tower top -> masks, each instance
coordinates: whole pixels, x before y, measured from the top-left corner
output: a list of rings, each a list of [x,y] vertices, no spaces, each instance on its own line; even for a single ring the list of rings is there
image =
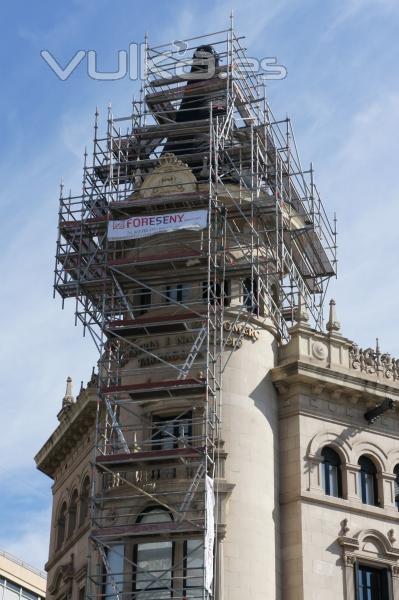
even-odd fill
[[[62,408],[64,408],[71,405],[75,403],[75,399],[72,392],[72,378],[68,375],[66,382],[66,389],[65,394],[62,400]]]

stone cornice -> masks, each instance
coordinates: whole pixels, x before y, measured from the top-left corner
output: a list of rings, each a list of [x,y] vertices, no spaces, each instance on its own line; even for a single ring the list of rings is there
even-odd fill
[[[36,455],[34,459],[38,469],[50,477],[54,479],[54,473],[58,466],[64,459],[70,451],[82,438],[84,434],[88,429],[93,427],[95,421],[97,397],[95,389],[88,389],[83,392],[76,403],[70,406],[68,411],[64,414],[59,425],[55,430]]]
[[[399,524],[399,512],[384,508],[372,506],[360,503],[354,503],[347,499],[333,497],[322,494],[315,494],[311,492],[302,491],[302,493],[289,494],[280,498],[280,504],[281,506],[299,502],[310,504],[315,504],[319,506],[327,506],[336,511],[340,511],[346,514],[356,514],[370,517],[370,518],[379,520],[385,523],[390,522],[395,523],[395,525]]]
[[[350,340],[333,331],[326,334],[314,330],[305,324],[297,324],[290,330],[291,338],[287,344],[280,346],[278,365],[271,373],[272,379],[284,396],[284,388],[294,383],[317,384],[328,387],[330,392],[337,394],[352,394],[356,393],[376,398],[388,396],[395,400],[399,400],[399,362],[391,358],[389,354],[384,354],[379,351],[378,344],[375,351],[371,349],[361,350]]]
[[[271,377],[273,382],[282,394],[293,384],[299,383],[312,386],[319,384],[324,389],[327,385],[330,392],[339,391],[343,394],[347,393],[351,395],[355,392],[369,396],[375,396],[379,398],[384,398],[388,395],[399,401],[399,387],[396,383],[392,384],[387,380],[370,379],[363,374],[337,366],[333,368],[320,364],[316,364],[309,360],[303,359],[287,363],[282,366],[278,366],[271,371]]]

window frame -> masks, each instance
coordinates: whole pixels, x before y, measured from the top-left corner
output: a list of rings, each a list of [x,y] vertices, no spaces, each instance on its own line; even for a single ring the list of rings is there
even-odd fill
[[[397,464],[396,464],[393,470],[394,476],[395,474],[394,489],[394,499],[395,505],[398,511],[399,511],[399,463]]]
[[[79,497],[79,493],[77,488],[75,488],[72,493],[70,499],[68,510],[68,517],[67,536],[66,534],[67,539],[71,537],[75,532],[78,526],[78,513]]]
[[[173,449],[179,447],[178,435],[179,431],[179,420],[183,423],[188,422],[188,430],[187,435],[184,440],[188,440],[191,444],[192,436],[192,428],[193,426],[192,421],[193,417],[191,409],[182,415],[161,415],[153,414],[151,421],[151,450],[158,450],[168,449],[162,447],[162,442],[170,437]],[[173,432],[171,436],[165,436],[165,438],[161,437],[162,432],[161,425],[163,423],[173,423]]]
[[[184,599],[188,595],[188,591],[191,589],[195,590],[197,588],[193,586],[188,586],[187,583],[188,578],[187,575],[188,569],[189,571],[187,556],[188,558],[188,546],[189,542],[196,542],[202,550],[202,578],[204,575],[204,571],[205,567],[204,562],[205,555],[204,552],[203,541],[200,539],[192,538],[188,538],[183,541],[183,557],[184,555],[183,564],[183,578],[182,591]],[[201,596],[198,596],[198,600],[202,597],[203,585],[200,585],[199,588],[201,592]]]
[[[66,500],[64,499],[61,504],[58,513],[56,524],[56,530],[55,551],[57,552],[61,549],[65,542],[67,537],[68,515],[68,505]],[[60,535],[62,530],[62,536]]]
[[[135,598],[140,599],[140,593],[148,591],[145,589],[137,589],[137,570],[138,564],[139,546],[149,544],[155,542],[141,542],[139,543],[135,543],[133,547],[132,591]],[[175,562],[176,542],[173,540],[169,540],[171,545],[171,557],[170,580],[170,593],[168,597],[172,598],[174,591],[174,578]],[[138,525],[146,515],[152,512],[163,512],[169,515],[171,523],[173,520],[173,516],[169,511],[158,506],[149,506],[141,512],[141,514],[137,517],[136,522]],[[149,588],[149,591],[159,592],[163,590],[168,590],[168,587],[161,587],[159,588]]]
[[[325,495],[338,498],[343,498],[342,473],[342,461],[340,456],[336,450],[330,445],[325,445],[321,450],[320,454],[323,460],[321,463],[321,467],[322,471],[321,475],[322,485]],[[331,475],[330,468],[331,466],[335,467],[336,471],[336,480],[337,494],[332,493],[331,484]],[[325,459],[323,452],[326,450],[333,454],[334,454],[337,459],[337,465]]]
[[[359,474],[360,497],[363,504],[370,506],[381,506],[379,495],[377,475],[378,471],[376,464],[368,455],[361,455],[358,460],[358,464],[360,468]],[[372,470],[368,471],[362,466],[361,461],[365,462],[366,461],[373,467]],[[371,484],[371,489],[373,496],[372,502],[368,501],[368,496],[370,491],[369,484],[370,477],[372,477]]]
[[[381,576],[381,585],[378,597],[371,598],[371,600],[393,600],[393,590],[391,569],[390,569],[389,565],[383,564],[373,564],[360,560],[356,560],[354,565],[355,595],[356,600],[367,600],[364,595],[360,595],[359,577],[361,570],[377,573]]]
[[[259,316],[260,311],[259,294],[259,284],[258,277],[252,277],[254,278],[248,277],[242,280],[243,304],[245,307],[246,311]]]
[[[209,301],[212,306],[216,304],[221,305],[221,301],[223,300],[223,304],[225,307],[229,307],[231,303],[231,281],[228,279],[224,279],[218,282],[212,281],[210,283],[209,297]],[[208,282],[203,280],[202,285],[202,299],[205,304],[208,300]]]
[[[79,499],[79,512],[78,527],[81,528],[88,518],[90,513],[90,496],[91,480],[88,474],[83,479],[82,484],[81,491]],[[86,488],[86,482],[88,483],[87,488],[87,495],[85,494]],[[83,512],[83,507],[85,509]]]

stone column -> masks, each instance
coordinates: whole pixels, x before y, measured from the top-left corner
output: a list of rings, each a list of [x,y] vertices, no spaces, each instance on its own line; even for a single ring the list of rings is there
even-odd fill
[[[342,466],[342,475],[343,493],[344,497],[352,502],[356,503],[361,504],[361,491],[359,488],[359,478],[358,474],[360,470],[360,466],[358,465],[347,464]]]
[[[323,458],[318,456],[312,456],[307,459],[306,465],[308,472],[308,481],[307,483],[308,491],[318,494],[323,495],[324,491],[322,487],[321,468],[322,468]]]
[[[355,579],[354,569],[355,561],[355,556],[349,554],[345,554],[343,558],[344,564],[344,576],[345,584],[344,589],[344,600],[356,600]]]
[[[395,565],[393,565],[391,569],[392,585],[392,599],[390,598],[389,600],[399,600],[399,566]]]
[[[378,473],[377,476],[378,480],[378,484],[379,498],[381,503],[380,506],[385,509],[397,515],[398,511],[396,507],[395,500],[395,484],[396,476],[391,473]]]

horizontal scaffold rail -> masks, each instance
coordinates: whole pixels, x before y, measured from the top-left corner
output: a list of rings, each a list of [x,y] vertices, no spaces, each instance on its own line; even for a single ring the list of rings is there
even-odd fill
[[[135,451],[130,453],[99,455],[96,459],[96,464],[100,466],[104,464],[108,466],[112,465],[113,467],[118,466],[141,463],[162,462],[166,461],[170,462],[182,459],[197,459],[203,454],[204,450],[203,448],[191,447],[186,447],[182,448],[174,448],[163,450],[161,449],[145,451]]]

